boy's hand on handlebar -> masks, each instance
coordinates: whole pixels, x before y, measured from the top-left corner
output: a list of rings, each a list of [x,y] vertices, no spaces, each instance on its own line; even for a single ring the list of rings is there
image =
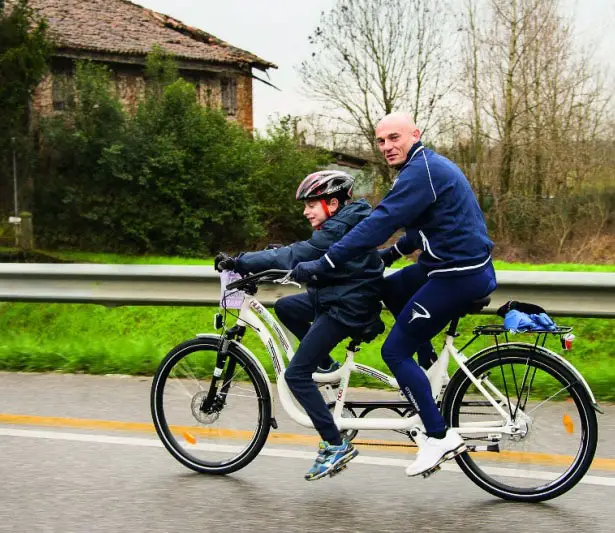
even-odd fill
[[[215,257],[214,262],[214,267],[216,271],[221,272],[224,270],[235,270],[237,263],[237,258],[232,257],[225,253],[221,252]]]

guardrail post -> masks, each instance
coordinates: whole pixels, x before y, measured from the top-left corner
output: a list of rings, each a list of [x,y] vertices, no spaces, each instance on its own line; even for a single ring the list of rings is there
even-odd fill
[[[20,215],[21,220],[20,227],[20,231],[16,234],[18,235],[18,239],[17,246],[23,250],[31,250],[34,248],[34,244],[33,223],[32,214],[28,212],[22,212]]]

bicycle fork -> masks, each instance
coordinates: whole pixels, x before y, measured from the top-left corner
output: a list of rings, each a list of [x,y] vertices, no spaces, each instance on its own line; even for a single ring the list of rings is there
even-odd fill
[[[236,338],[241,339],[243,333],[240,326],[236,326],[227,331],[222,338],[217,355],[216,362],[207,396],[203,400],[200,406],[200,411],[204,413],[210,413],[215,411],[219,411],[225,406],[227,394],[234,376],[237,360],[232,356],[229,361],[228,352],[230,341]],[[219,394],[218,392],[218,381],[223,383]]]

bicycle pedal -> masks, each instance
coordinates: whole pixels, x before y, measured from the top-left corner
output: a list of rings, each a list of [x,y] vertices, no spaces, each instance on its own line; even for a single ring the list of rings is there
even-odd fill
[[[468,447],[464,444],[463,446],[446,454],[444,457],[444,460],[448,461],[463,453],[468,451]]]
[[[330,472],[330,477],[332,477],[340,473],[346,469],[347,469],[348,465],[346,464],[337,467]]]
[[[441,467],[439,465],[427,471],[422,474],[423,478],[426,479],[432,475],[440,471],[441,469]]]

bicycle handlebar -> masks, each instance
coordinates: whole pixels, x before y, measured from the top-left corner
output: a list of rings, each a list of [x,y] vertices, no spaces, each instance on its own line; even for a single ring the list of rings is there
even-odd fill
[[[226,290],[240,289],[251,283],[257,284],[260,282],[273,281],[276,279],[282,278],[286,276],[290,273],[290,270],[272,269],[244,277],[242,279],[232,282],[226,286]]]

